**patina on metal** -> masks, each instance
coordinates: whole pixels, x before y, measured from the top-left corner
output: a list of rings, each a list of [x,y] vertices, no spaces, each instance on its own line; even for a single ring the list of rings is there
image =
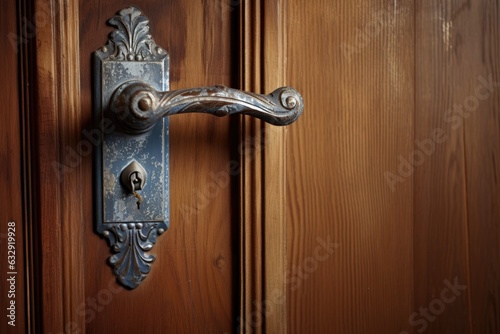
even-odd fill
[[[141,81],[128,81],[117,88],[110,100],[110,110],[114,118],[115,124],[119,125],[127,133],[142,133],[149,130],[160,120],[164,117],[184,113],[208,113],[219,117],[239,113],[256,117],[274,125],[289,125],[301,115],[303,108],[302,98],[298,92],[292,88],[288,87],[279,88],[268,95],[257,94],[234,89],[219,85],[208,87],[193,88],[173,91],[159,92],[149,85]]]
[[[118,280],[125,286],[132,289],[137,287],[148,275],[155,257],[147,253],[153,248],[158,236],[167,230],[169,225],[169,161],[168,119],[163,119],[141,134],[132,136],[120,130],[113,120],[113,116],[109,111],[109,101],[115,90],[126,82],[140,80],[159,90],[169,90],[169,58],[167,53],[156,44],[149,33],[148,19],[137,9],[132,7],[123,9],[107,22],[117,29],[112,32],[106,45],[94,53],[94,124],[101,127],[103,135],[101,144],[96,148],[94,162],[96,231],[108,239],[114,255],[110,257],[109,261]],[[125,184],[121,176],[135,171],[141,174],[138,184]],[[131,182],[130,174],[125,182]]]
[[[98,233],[108,238],[112,251],[116,253],[109,258],[114,273],[122,284],[131,289],[136,288],[145,278],[150,271],[155,257],[149,254],[159,235],[166,231],[169,225],[169,189],[168,116],[189,112],[208,113],[217,116],[224,116],[239,113],[259,118],[274,125],[287,125],[298,119],[303,109],[303,99],[297,91],[289,87],[282,87],[267,95],[246,92],[218,85],[214,86],[169,91],[169,57],[166,51],[156,44],[149,33],[148,19],[136,8],[130,7],[119,11],[108,23],[117,29],[110,34],[106,45],[94,53],[94,122],[103,129],[102,143],[96,150],[94,165],[96,185],[95,191],[96,227]]]

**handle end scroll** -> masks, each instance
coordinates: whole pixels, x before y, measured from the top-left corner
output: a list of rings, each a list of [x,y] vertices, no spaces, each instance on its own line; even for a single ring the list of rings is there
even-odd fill
[[[295,122],[299,118],[303,111],[304,105],[303,99],[300,93],[296,90],[290,87],[281,87],[272,92],[269,96],[278,104],[279,102],[279,108],[275,108],[266,113],[267,117],[263,118],[249,112],[244,114],[249,114],[255,117],[260,118],[271,124],[279,126],[285,126]]]

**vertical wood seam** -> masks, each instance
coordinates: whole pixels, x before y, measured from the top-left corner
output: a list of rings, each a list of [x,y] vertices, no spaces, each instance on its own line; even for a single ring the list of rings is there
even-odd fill
[[[469,240],[470,234],[469,204],[468,197],[467,166],[466,141],[465,123],[462,129],[463,160],[463,165],[464,191],[465,223],[466,227],[464,232],[465,234],[465,243],[466,249],[465,253],[466,257],[466,265],[468,285],[467,291],[467,304],[468,308],[467,312],[469,328],[469,332],[470,334],[474,333],[472,323],[472,296],[471,292],[472,284],[471,276],[470,253],[470,244]]]
[[[273,304],[276,314],[269,314],[266,326],[266,333],[287,333],[286,276],[286,256],[287,252],[286,213],[287,196],[285,184],[286,180],[286,128],[273,126],[266,124],[265,129],[264,171],[263,188],[265,195],[264,210],[265,220],[264,233],[265,256],[265,294],[266,300]],[[263,66],[263,89],[267,92],[287,83],[284,79],[285,73],[284,52],[286,52],[285,33],[285,14],[284,1],[267,1],[264,10]]]
[[[415,280],[415,270],[416,266],[415,261],[415,230],[416,214],[415,210],[416,204],[416,173],[412,173],[412,180],[413,185],[412,194],[412,214],[411,240],[411,270],[411,291],[410,309],[407,314],[411,314],[416,307],[416,302],[415,295],[416,291]],[[413,4],[413,121],[413,149],[415,149],[415,141],[417,137],[416,119],[417,107],[417,96],[416,92],[417,84],[417,61],[416,57],[417,43],[417,5],[415,1]],[[410,331],[414,332],[413,327]]]
[[[32,195],[33,190],[31,177],[32,173],[32,169],[31,165],[33,158],[31,150],[32,136],[30,129],[33,123],[30,114],[30,109],[31,105],[29,84],[32,75],[30,65],[29,67],[30,56],[33,51],[32,43],[23,43],[19,51],[19,74],[21,83],[20,88],[21,137],[22,145],[22,186],[23,224],[24,260],[25,280],[24,284],[25,292],[25,307],[26,321],[25,330],[29,333],[35,332],[36,314],[33,310],[35,310],[34,279],[34,272],[33,235],[33,205],[34,199]],[[22,18],[31,14],[28,1],[19,1],[17,5],[17,32],[19,36],[22,32]]]
[[[286,296],[285,279],[286,257],[286,221],[283,213],[286,209],[284,159],[285,150],[284,129],[277,129],[257,120],[241,117],[240,140],[244,142],[251,141],[256,149],[249,155],[243,154],[241,158],[242,171],[240,180],[241,208],[241,276],[242,286],[239,324],[243,332],[261,332],[286,333]],[[244,2],[241,7],[241,45],[242,63],[240,67],[242,89],[264,93],[282,84],[283,72],[282,60],[283,24],[280,13],[282,2],[278,0],[266,3],[262,1]],[[283,304],[273,304],[273,312],[264,312],[262,302],[271,303],[276,292],[282,297]],[[277,178],[273,172],[279,171]]]

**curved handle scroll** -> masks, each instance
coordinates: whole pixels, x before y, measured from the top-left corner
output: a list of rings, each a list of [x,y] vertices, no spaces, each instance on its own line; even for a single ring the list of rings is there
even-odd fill
[[[132,133],[142,133],[149,130],[160,118],[176,114],[192,112],[207,113],[219,116],[224,116],[239,113],[256,117],[274,125],[287,125],[293,122],[301,115],[303,108],[303,99],[297,91],[289,87],[280,87],[268,95],[256,94],[230,88],[221,85],[162,92],[158,92],[149,85],[140,81],[129,81],[118,87],[114,92],[109,105],[109,109],[114,119],[125,132]]]

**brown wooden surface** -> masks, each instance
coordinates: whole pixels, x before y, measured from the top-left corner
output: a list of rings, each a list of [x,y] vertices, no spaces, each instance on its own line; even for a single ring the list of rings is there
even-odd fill
[[[289,331],[293,333],[496,333],[499,329],[499,284],[500,198],[498,182],[500,149],[499,93],[497,86],[474,106],[479,76],[499,82],[499,3],[487,0],[472,2],[359,1],[336,4],[325,1],[314,1],[287,9],[287,31],[288,83],[304,93],[306,106],[304,116],[289,129],[287,164],[288,185]],[[317,237],[339,243],[330,256],[314,265]],[[375,14],[381,10],[393,18],[369,33]],[[461,117],[454,110],[456,104],[470,103],[472,110]],[[391,187],[386,179],[387,170],[399,179]],[[414,166],[405,172],[402,161],[416,159]],[[439,142],[429,144],[437,130]],[[458,284],[455,296],[448,286]],[[422,153],[422,143],[427,143],[427,153]],[[480,95],[485,96],[487,90],[481,88]]]
[[[429,1],[421,1],[417,7],[417,71],[416,112],[420,121],[415,123],[420,138],[425,138],[431,129],[439,127],[446,131],[447,139],[415,174],[416,200],[415,212],[420,214],[415,217],[415,274],[420,284],[415,286],[415,306],[428,304],[443,287],[443,280],[452,281],[456,276],[459,284],[467,286],[453,303],[447,304],[445,311],[430,324],[426,333],[497,333],[500,329],[500,259],[499,255],[500,229],[499,161],[500,157],[500,93],[498,87],[493,87],[492,92],[483,87],[477,92],[481,77],[487,80],[491,76],[494,82],[500,81],[499,62],[500,56],[499,3],[494,1],[454,2],[439,5]],[[464,116],[459,115],[460,105],[464,105]]]
[[[82,264],[84,260],[82,226],[85,211],[91,209],[85,207],[82,198],[85,194],[86,180],[89,176],[84,173],[84,164],[69,159],[68,149],[76,149],[80,139],[81,123],[78,57],[78,22],[72,18],[79,16],[76,2],[53,2],[41,0],[34,2],[33,18],[37,17],[36,26],[36,82],[31,87],[36,97],[32,128],[34,133],[32,145],[34,163],[32,196],[36,214],[33,222],[35,240],[32,245],[37,265],[33,278],[37,288],[37,321],[34,328],[47,332],[70,332],[76,329],[85,330],[85,323],[75,316],[78,306],[84,302],[83,269]],[[71,167],[63,172],[54,167],[57,162]]]
[[[468,234],[470,266],[470,311],[469,316],[473,333],[500,333],[500,171],[500,86],[496,86],[494,92],[485,100],[479,106],[464,123],[466,184],[467,199]],[[495,82],[500,82],[500,4],[496,1],[472,2],[462,15],[459,8],[453,9],[457,28],[453,33],[453,38],[458,49],[455,56],[457,72],[464,72],[462,80],[469,82],[467,94],[473,94],[478,83],[476,78],[480,75],[487,78],[491,75]],[[469,22],[476,22],[471,30]]]
[[[276,332],[285,330],[284,277],[284,175],[278,172],[283,169],[284,130],[266,134],[273,142],[265,154],[260,146],[249,152],[239,152],[238,133],[236,119],[218,119],[205,115],[185,115],[171,120],[170,136],[171,181],[170,186],[171,228],[158,242],[153,251],[158,258],[149,277],[136,291],[124,291],[117,283],[105,261],[111,255],[107,243],[95,235],[92,211],[92,185],[91,156],[87,154],[76,158],[72,166],[58,175],[53,168],[54,163],[71,165],[68,151],[75,150],[84,139],[82,129],[91,130],[91,89],[90,54],[105,43],[110,28],[106,28],[105,21],[124,5],[115,2],[103,4],[99,1],[62,3],[37,0],[34,13],[46,13],[52,18],[37,27],[36,82],[29,90],[36,95],[36,117],[33,125],[34,181],[33,202],[37,210],[34,225],[33,251],[37,259],[34,280],[37,288],[35,328],[47,332],[212,332],[232,332],[238,324],[236,301],[251,295],[238,295],[238,233],[238,196],[249,195],[255,198],[245,209],[256,214],[243,221],[242,228],[252,228],[264,222],[269,222],[263,229],[271,237],[264,239],[263,234],[252,231],[251,238],[259,239],[260,253],[250,246],[244,253],[255,263],[259,263],[270,280],[250,281],[251,285],[267,296],[279,297],[272,314],[265,313],[266,320],[260,329]],[[217,84],[237,86],[238,49],[234,47],[238,38],[237,5],[187,2],[180,4],[173,2],[144,1],[137,4],[149,18],[155,40],[169,51],[171,62],[171,89]],[[270,64],[256,67],[271,75],[271,80],[260,78],[260,73],[248,72],[245,77],[260,81],[263,89],[280,84],[282,71],[273,66],[281,63],[282,50],[273,49],[275,41],[283,40],[271,30],[265,34],[250,38],[270,50],[261,60]],[[226,177],[241,157],[243,171],[249,164],[260,165],[255,175],[251,170],[241,175],[241,180],[252,179],[261,187],[236,188],[237,174],[228,185]],[[274,22],[280,6],[276,3],[266,5],[265,26],[281,26],[281,21]],[[262,10],[251,12],[249,18],[255,23],[244,33],[250,36],[253,28],[260,29]],[[259,300],[249,299],[252,310],[259,308]],[[239,320],[253,314],[241,308]],[[261,198],[255,190],[262,192],[264,180],[269,186]],[[242,268],[248,277],[253,278],[252,270]],[[245,65],[255,61],[251,58],[240,62]],[[260,172],[261,167],[270,176],[264,177]],[[261,141],[259,136],[246,139]],[[245,50],[253,52],[250,44]],[[222,174],[223,179],[213,179]],[[214,195],[214,181],[217,187]]]
[[[1,1],[0,6],[0,40],[3,50],[0,60],[0,99],[2,103],[1,113],[2,127],[0,134],[0,160],[3,164],[3,182],[0,197],[2,208],[0,212],[0,310],[0,333],[24,333],[28,327],[26,310],[25,277],[24,244],[25,222],[22,205],[23,188],[22,179],[22,129],[21,107],[19,103],[21,94],[18,73],[18,57],[22,47],[16,43],[19,39],[16,18],[16,1]],[[15,232],[15,254],[8,252],[9,232]],[[15,327],[8,324],[12,319],[7,317],[12,313],[6,308],[11,307],[11,301],[15,302],[15,318],[13,323]],[[8,256],[15,256],[14,268],[9,268]],[[15,289],[11,290],[11,284],[6,280],[14,277]],[[14,229],[9,229],[8,222],[14,222]],[[12,271],[18,274],[7,274]]]
[[[241,117],[239,150],[242,169],[240,192],[241,210],[241,279],[240,316],[237,320],[236,329],[242,333],[286,333],[286,287],[285,283],[286,263],[286,221],[285,156],[286,128],[269,125],[257,119]],[[244,1],[240,7],[241,37],[240,50],[242,79],[241,89],[261,93],[268,93],[287,83],[284,79],[285,59],[284,18],[283,14],[285,1]]]
[[[110,267],[105,264],[110,252],[107,242],[94,234],[91,210],[90,178],[82,183],[84,207],[88,208],[83,219],[85,238],[85,298],[97,298],[107,290],[112,290],[112,300],[108,304],[88,313],[87,331],[94,333],[118,332],[171,333],[212,333],[231,332],[237,313],[237,285],[233,282],[237,277],[237,245],[233,242],[239,227],[235,224],[232,197],[232,187],[224,181],[214,180],[211,175],[221,173],[227,176],[232,144],[238,142],[230,130],[230,119],[198,114],[176,116],[170,119],[170,229],[159,238],[152,252],[157,258],[148,277],[135,291],[121,291],[116,285]],[[232,86],[238,74],[234,69],[238,46],[231,44],[236,31],[231,29],[233,10],[210,2],[186,1],[138,1],[134,3],[150,20],[151,33],[157,43],[170,53],[170,80],[172,89],[222,84]],[[91,117],[91,89],[90,54],[104,44],[111,29],[105,26],[105,21],[125,5],[119,1],[80,1],[80,42],[82,109],[83,125],[89,125]],[[85,174],[88,179],[91,175],[90,164],[85,164]],[[216,191],[212,186],[214,181],[218,183]]]
[[[465,149],[464,127],[454,128],[445,115],[454,104],[461,103],[471,92],[475,79],[469,65],[481,59],[475,57],[463,59],[463,54],[469,46],[457,40],[457,29],[472,30],[480,27],[477,20],[472,24],[461,20],[460,15],[467,15],[467,5],[463,6],[458,14],[458,3],[437,4],[430,1],[424,1],[417,4],[416,28],[415,119],[415,139],[421,141],[428,140],[436,129],[442,129],[446,137],[446,141],[436,144],[435,152],[427,156],[425,162],[415,169],[414,180],[415,184],[414,203],[414,308],[416,312],[419,307],[428,307],[430,302],[436,298],[445,287],[444,280],[453,281],[456,276],[459,283],[469,287],[470,264],[468,260],[469,246],[467,234],[467,217]],[[438,316],[431,315],[430,320],[414,326],[415,330],[426,330],[426,333],[471,333],[469,290],[464,292]]]
[[[33,277],[38,296],[32,327],[47,332],[163,332],[194,333],[231,332],[243,321],[251,324],[247,332],[338,333],[493,333],[499,332],[500,212],[499,171],[500,155],[499,87],[495,87],[465,118],[452,114],[454,105],[472,101],[481,76],[499,83],[499,9],[496,1],[454,2],[362,0],[335,2],[325,0],[297,1],[291,5],[282,1],[250,2],[140,1],[136,3],[150,19],[154,39],[171,53],[171,89],[222,83],[237,87],[237,59],[241,57],[242,87],[265,93],[286,82],[304,94],[305,112],[296,124],[275,132],[256,121],[243,121],[240,134],[230,128],[231,120],[202,115],[185,115],[171,118],[171,229],[160,237],[154,249],[157,259],[147,280],[136,291],[125,291],[117,285],[106,261],[110,254],[109,246],[93,232],[90,155],[58,180],[51,163],[66,160],[66,147],[75,148],[82,139],[81,129],[90,128],[91,108],[90,54],[107,40],[106,20],[125,5],[117,1],[105,2],[95,0],[75,2],[36,0],[34,12],[51,14],[50,24],[37,24],[36,82],[17,84],[17,57],[7,49],[1,61],[5,123],[9,131],[1,133],[3,160],[8,162],[7,192],[1,194],[4,203],[9,203],[12,215],[2,218],[0,234],[8,220],[24,221],[20,197],[11,190],[21,189],[20,118],[18,87],[34,89],[37,108],[33,115],[33,171],[30,198],[35,206],[32,251],[39,260]],[[421,143],[430,139],[437,128],[446,137],[416,166],[390,186],[387,172],[398,178],[403,160],[420,155]],[[238,176],[210,196],[211,173],[227,171],[229,161],[239,161],[244,171],[237,188]],[[15,28],[15,1],[0,4],[2,37]],[[466,287],[436,315],[422,316],[442,301],[444,288],[453,282]],[[265,132],[264,151],[254,150],[251,157],[237,152],[238,136],[255,146]],[[286,218],[288,233],[288,271],[283,271],[282,257]],[[238,50],[235,16],[242,10],[241,55]],[[289,291],[286,311],[278,296],[284,287]],[[242,264],[238,263],[238,232],[242,232]],[[285,183],[279,173],[286,169],[287,198],[280,197]],[[29,114],[28,97],[23,102],[24,117]],[[239,266],[242,277],[238,316]],[[241,231],[235,222],[241,217]],[[286,286],[279,284],[286,274]]]
[[[397,4],[398,15],[379,27],[379,33],[368,37],[366,44],[357,40],[360,31],[370,28],[376,12],[380,11],[392,18],[393,9],[387,1],[354,1],[348,2],[310,1],[287,7],[288,83],[303,93],[305,104],[304,114],[298,122],[290,127],[287,157],[288,204],[289,315],[289,328],[291,333],[395,333],[408,327],[407,317],[412,311],[412,218],[413,181],[409,179],[393,193],[385,181],[384,172],[397,168],[397,155],[410,153],[413,145],[413,1],[402,1]],[[347,56],[341,43],[359,47],[357,52]],[[329,254],[320,244],[332,242]]]
[[[288,328],[286,291],[287,239],[286,208],[288,204],[286,193],[286,128],[267,124],[263,125],[265,130],[263,153],[264,162],[262,179],[264,204],[263,210],[265,219],[264,240],[264,298],[266,302],[265,308],[260,310],[266,316],[264,333],[286,333]],[[262,21],[261,25],[263,54],[261,76],[263,93],[269,93],[277,88],[288,84],[285,70],[287,65],[285,56],[286,48],[286,18],[285,14],[288,2],[284,0],[270,1],[262,1]]]

